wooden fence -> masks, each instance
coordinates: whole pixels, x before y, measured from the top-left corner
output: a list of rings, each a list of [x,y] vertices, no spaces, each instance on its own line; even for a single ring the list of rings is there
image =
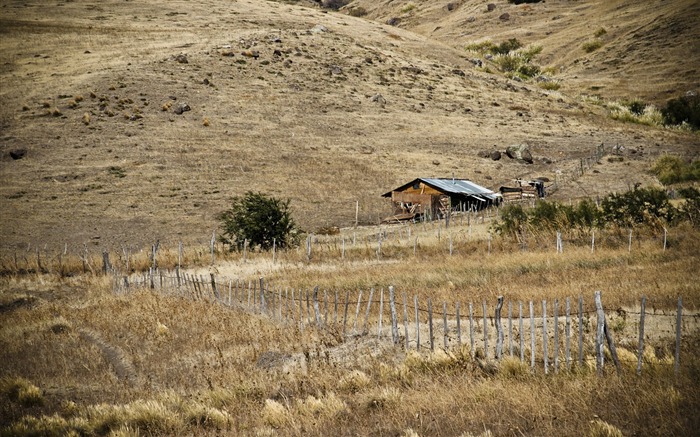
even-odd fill
[[[649,316],[658,320],[656,325],[675,326],[674,370],[678,373],[681,355],[682,326],[687,324],[686,333],[695,331],[698,314],[684,315],[681,296],[675,314],[646,312],[646,297],[641,299],[639,312],[619,310],[605,314],[601,292],[594,292],[593,306],[583,298],[548,301],[512,302],[500,296],[490,310],[485,300],[480,303],[468,302],[463,308],[460,302],[434,304],[430,298],[422,299],[417,295],[398,294],[394,288],[383,289],[332,291],[313,289],[282,289],[271,285],[262,278],[242,280],[192,274],[178,271],[170,272],[152,271],[141,275],[115,276],[113,285],[115,293],[125,293],[138,289],[146,289],[192,300],[204,300],[213,304],[268,317],[288,329],[297,329],[301,335],[308,329],[331,330],[341,335],[344,341],[360,338],[376,338],[407,350],[430,351],[441,348],[447,351],[467,347],[472,356],[486,360],[500,360],[507,356],[529,363],[533,371],[538,368],[547,373],[591,365],[595,358],[595,368],[602,373],[608,358],[620,372],[622,368],[614,339],[615,330],[638,316],[638,338],[635,363],[631,363],[628,352],[626,365],[641,374],[645,360],[645,341],[659,333],[645,332],[645,321]],[[691,323],[684,323],[684,319],[693,319]]]

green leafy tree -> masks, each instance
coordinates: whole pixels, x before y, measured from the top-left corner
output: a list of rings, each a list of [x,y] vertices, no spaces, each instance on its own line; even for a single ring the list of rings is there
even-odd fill
[[[290,214],[290,200],[281,200],[261,193],[247,192],[244,196],[234,198],[230,208],[218,215],[223,231],[220,240],[226,244],[230,245],[231,250],[242,248],[246,239],[252,247],[259,246],[264,250],[272,249],[274,243],[279,248],[291,246],[297,243],[297,239],[299,232]]]
[[[662,113],[666,124],[677,125],[684,123],[686,123],[693,129],[700,129],[700,95],[694,94],[679,97],[679,98],[669,100],[665,108],[662,108]]]

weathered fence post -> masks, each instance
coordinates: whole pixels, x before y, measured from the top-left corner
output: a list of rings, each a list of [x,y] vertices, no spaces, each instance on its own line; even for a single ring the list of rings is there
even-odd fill
[[[211,284],[212,290],[215,296],[218,301],[220,300],[220,295],[218,290],[214,273],[210,273]]]
[[[416,344],[417,342],[416,348],[419,352],[420,348],[420,326],[419,315],[418,300],[417,295],[414,295],[415,320],[416,326]]]
[[[460,304],[458,301],[456,304],[456,318],[457,338],[458,346],[461,350],[462,341],[461,343],[461,325],[460,308]]]
[[[399,341],[398,326],[398,320],[395,302],[395,292],[393,286],[389,286],[389,295],[391,316],[392,330],[392,340],[394,345],[397,345]]]
[[[487,307],[486,302],[484,299],[482,302],[483,321],[484,339],[484,359],[488,361],[488,337],[487,314]]]
[[[601,291],[595,291],[595,303],[597,315],[597,321],[595,345],[596,355],[596,369],[600,375],[603,373],[604,363],[604,339],[605,331],[604,327],[605,323],[601,297]]]
[[[641,302],[640,320],[639,331],[639,343],[638,356],[637,371],[637,375],[641,375],[642,364],[644,348],[644,332],[645,316],[646,296],[643,295]]]
[[[570,299],[568,296],[566,299],[566,315],[565,334],[566,338],[565,343],[565,357],[567,370],[571,369],[570,368],[570,335],[571,331],[570,308]]]
[[[543,351],[544,369],[544,373],[547,374],[548,372],[548,342],[547,325],[546,300],[543,300],[542,303],[543,330]]]
[[[513,355],[513,340],[512,342],[513,337],[512,316],[512,302],[513,301],[509,300],[508,311],[508,324],[509,346],[509,356],[512,357]]]
[[[349,290],[346,290],[346,294],[344,307],[343,328],[343,338],[345,338],[346,334],[347,318],[349,303]]]
[[[321,317],[320,313],[318,296],[319,286],[315,286],[313,290],[313,307],[315,316],[316,324],[316,325],[320,327],[321,325]]]
[[[504,300],[503,296],[498,296],[497,301],[497,305],[495,311],[495,321],[497,333],[496,352],[496,359],[500,361],[502,354],[504,336],[501,321],[501,312]]]
[[[357,325],[361,303],[362,290],[360,289],[359,291],[357,304],[356,309],[355,320],[353,324],[353,335],[357,335]]]
[[[559,342],[558,319],[558,308],[559,304],[558,299],[555,299],[554,304],[553,324],[554,332],[554,348],[553,352],[554,358],[554,372],[558,374],[559,366]]]
[[[444,300],[443,303],[443,333],[444,349],[447,350],[448,348],[448,335],[447,312],[447,304]]]
[[[434,351],[434,344],[433,325],[433,321],[432,302],[430,298],[428,298],[428,310],[429,334],[430,346],[431,352]]]
[[[676,326],[676,345],[674,365],[674,371],[676,374],[679,372],[680,360],[680,345],[681,337],[682,315],[682,298],[683,297],[679,296],[678,301],[677,317]]]
[[[364,325],[362,331],[362,335],[364,335],[368,333],[368,321],[369,317],[370,309],[372,303],[374,291],[374,290],[373,286],[370,291],[370,293],[367,305],[366,310]]]
[[[382,330],[383,314],[384,295],[383,288],[380,291],[380,300],[379,317],[378,338],[378,340],[381,339]]]
[[[534,372],[535,366],[535,334],[534,311],[534,306],[533,301],[529,301],[530,317],[530,321],[531,327],[530,325],[531,348],[531,368]]]
[[[520,348],[520,361],[524,363],[524,339],[523,316],[523,308],[522,301],[519,301],[519,326]]]
[[[471,354],[473,358],[475,355],[474,331],[473,316],[473,305],[470,301],[469,306],[469,320],[470,338],[470,342]]]
[[[580,367],[583,366],[583,298],[580,294],[578,302],[578,320],[579,324],[578,329],[578,364]]]
[[[404,291],[403,296],[403,322],[404,326],[405,342],[405,350],[408,351],[409,345],[408,319],[407,316],[407,301],[406,294]]]

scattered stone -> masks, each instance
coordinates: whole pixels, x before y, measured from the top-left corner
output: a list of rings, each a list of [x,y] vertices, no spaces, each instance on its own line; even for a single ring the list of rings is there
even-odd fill
[[[506,150],[506,155],[510,158],[519,160],[531,164],[533,163],[533,158],[528,145],[524,144],[516,145],[509,146]]]
[[[333,75],[338,75],[342,74],[342,68],[336,65],[332,65],[330,68],[330,74]]]
[[[465,75],[464,71],[463,71],[459,69],[454,69],[453,68],[452,73],[462,77],[466,76]]]
[[[495,150],[490,153],[490,158],[494,161],[498,161],[501,159],[502,155],[500,151]]]
[[[177,54],[179,55],[175,56],[175,61],[182,64],[187,64],[188,62],[188,60],[187,55],[183,54]]]
[[[221,56],[228,57],[234,57],[235,55],[235,53],[231,50],[225,50],[221,52]]]
[[[178,115],[180,115],[183,113],[191,110],[190,106],[187,103],[181,102],[175,108],[173,112]]]
[[[490,12],[494,11],[496,9],[496,5],[494,3],[491,3],[487,4],[487,11]]]
[[[281,50],[277,49],[276,48],[273,52],[273,57],[281,57],[282,55],[282,54]]]
[[[257,60],[260,55],[258,51],[256,50],[246,50],[242,52],[241,51],[241,55],[248,57],[253,58]]]
[[[451,12],[456,9],[457,5],[454,3],[451,2],[446,5],[447,10]]]
[[[8,153],[13,160],[17,160],[21,159],[25,157],[27,153],[27,149],[14,149],[16,150],[12,150]]]
[[[433,160],[432,163],[434,165],[439,166],[440,164],[441,163],[437,160]]]
[[[477,156],[483,158],[489,158],[490,156],[490,152],[486,150],[482,150],[477,153]]]
[[[383,107],[387,102],[385,98],[380,94],[375,94],[371,99],[372,102],[380,104]]]
[[[470,59],[470,62],[474,65],[478,67],[482,67],[483,66],[483,62],[481,59],[475,58],[474,59]]]
[[[393,26],[397,26],[400,22],[400,19],[397,17],[391,17],[393,18],[389,18],[386,23],[389,25]]]
[[[542,158],[542,162],[545,164],[549,165],[553,163],[552,159],[545,157],[546,158]]]
[[[311,31],[313,33],[324,33],[328,32],[328,29],[324,26],[320,24],[318,24],[312,28]]]
[[[510,14],[508,13],[504,13],[498,17],[502,21],[508,21],[510,18]]]
[[[472,23],[476,21],[476,17],[472,16],[470,16],[469,18],[468,16],[467,22]]]

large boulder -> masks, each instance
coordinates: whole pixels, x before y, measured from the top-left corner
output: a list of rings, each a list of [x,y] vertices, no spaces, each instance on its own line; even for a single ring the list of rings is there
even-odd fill
[[[506,155],[510,158],[519,160],[531,164],[533,163],[533,158],[528,145],[524,144],[516,145],[509,146],[506,150]]]

